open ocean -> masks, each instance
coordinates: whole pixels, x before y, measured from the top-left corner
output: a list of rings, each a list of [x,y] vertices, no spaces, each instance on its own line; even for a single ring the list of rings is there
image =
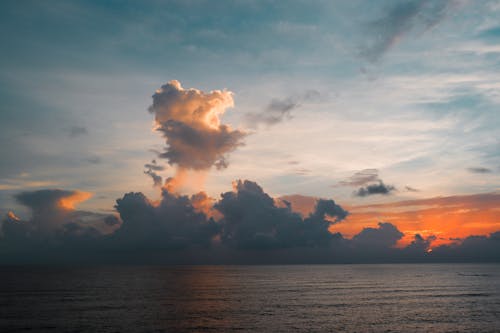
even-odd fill
[[[500,264],[384,264],[377,265],[238,266],[109,266],[87,267],[0,267],[0,332],[339,332],[500,332]]]

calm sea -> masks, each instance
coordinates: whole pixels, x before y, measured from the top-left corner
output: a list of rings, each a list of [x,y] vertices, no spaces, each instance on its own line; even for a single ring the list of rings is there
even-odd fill
[[[395,264],[388,265],[239,266],[87,267],[0,267],[0,332],[267,332],[500,332],[500,264]]]

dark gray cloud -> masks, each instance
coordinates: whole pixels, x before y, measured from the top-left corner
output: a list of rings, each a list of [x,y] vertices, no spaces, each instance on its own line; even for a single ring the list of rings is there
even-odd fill
[[[410,186],[405,186],[405,190],[409,192],[418,192],[421,190],[412,187]]]
[[[344,186],[353,186],[355,187],[364,185],[372,182],[379,181],[378,170],[376,169],[365,169],[358,172],[351,176],[347,180],[341,181],[337,184]]]
[[[331,224],[338,223],[349,214],[332,200],[318,200],[315,210],[307,217],[303,219],[300,215],[292,211],[289,205],[282,207],[278,207],[274,199],[264,192],[260,186],[254,182],[246,180],[236,182],[234,191],[223,193],[220,201],[213,206],[224,216],[220,222],[222,226],[222,242],[236,248],[280,248],[308,246],[327,246],[335,236],[327,230]]]
[[[483,167],[470,167],[466,169],[472,173],[480,174],[491,173],[492,171],[493,170]]]
[[[27,207],[31,212],[31,218],[28,220],[23,220],[17,217],[11,212],[7,215],[2,224],[2,231],[4,240],[12,244],[17,242],[50,241],[63,241],[68,237],[95,237],[111,233],[119,223],[114,216],[110,215],[78,210],[74,208],[76,204],[89,198],[90,194],[84,192],[54,189],[47,189],[29,192],[23,192],[15,195],[15,199],[21,204]]]
[[[156,130],[162,133],[167,143],[166,149],[158,156],[166,159],[170,165],[175,165],[182,169],[206,170],[213,166],[220,168],[227,167],[227,155],[241,145],[246,134],[239,130],[233,130],[227,125],[220,123],[219,117],[229,108],[233,106],[232,92],[224,90],[217,90],[207,93],[194,89],[184,89],[178,81],[173,80],[161,87],[153,96],[153,103],[148,109],[155,116]]]
[[[152,163],[147,163],[143,166],[146,168],[155,171],[164,171],[166,169],[165,166],[159,165],[155,159],[154,159],[150,162]]]
[[[394,186],[390,185],[386,185],[379,177],[379,173],[378,169],[365,169],[358,172],[351,176],[347,179],[339,182],[338,184],[332,186],[350,186],[355,187],[362,186],[352,194],[356,196],[362,197],[379,194],[387,195],[396,190]],[[410,192],[410,189],[415,190],[409,187],[405,187]]]
[[[104,220],[104,222],[106,225],[113,226],[120,224],[121,222],[117,217],[113,215],[108,215]]]
[[[384,184],[382,180],[378,180],[380,181],[376,184],[370,184],[364,187],[359,188],[359,189],[354,192],[354,195],[360,197],[364,197],[372,195],[388,195],[397,189],[393,186]]]
[[[100,164],[102,161],[101,157],[97,156],[91,156],[87,158],[86,157],[86,161],[91,164]]]
[[[35,215],[45,212],[49,212],[59,210],[61,209],[59,204],[61,199],[68,198],[76,194],[78,192],[73,191],[57,189],[46,189],[30,192],[23,192],[15,195],[15,199],[20,203],[28,207],[32,210]]]
[[[148,169],[144,171],[144,174],[150,176],[153,181],[153,186],[156,187],[161,187],[163,182],[163,180],[161,176],[159,175],[154,171],[150,169]]]
[[[415,234],[414,239],[405,249],[405,251],[409,254],[418,254],[427,252],[430,248],[431,247],[431,243],[438,237],[434,236],[430,236],[426,238],[423,237],[419,234]]]
[[[353,237],[352,240],[354,247],[359,248],[365,248],[369,250],[384,248],[390,248],[394,246],[404,235],[404,234],[397,229],[393,224],[385,222],[378,223],[378,228],[365,228],[358,234]]]
[[[210,246],[212,239],[219,233],[220,227],[212,218],[208,218],[204,212],[197,209],[193,203],[194,199],[200,200],[200,195],[191,197],[175,195],[163,188],[161,201],[157,204],[153,204],[141,193],[127,193],[122,198],[117,200],[116,208],[123,222],[120,228],[111,237],[110,241],[120,247],[127,248],[131,246],[135,247],[156,249],[161,248],[183,248],[197,246]]]
[[[457,243],[449,245],[442,245],[432,250],[432,259],[438,261],[452,261],[467,262],[472,261],[476,262],[491,261],[500,261],[500,230],[487,236],[470,236]]]
[[[293,118],[292,111],[303,105],[304,103],[317,101],[321,98],[321,94],[315,90],[308,90],[303,93],[287,97],[283,99],[272,99],[266,108],[261,112],[251,112],[245,114],[245,124],[251,128],[256,128],[262,125],[267,126],[271,126]]]
[[[80,126],[73,126],[69,128],[69,133],[68,133],[71,138],[74,138],[86,135],[88,135],[88,131],[87,128]]]
[[[0,243],[0,262],[16,263],[27,262],[62,262],[175,263],[335,263],[362,262],[418,262],[467,261],[500,261],[500,232],[486,236],[471,236],[449,245],[445,245],[430,249],[435,236],[423,237],[417,234],[407,247],[395,247],[404,235],[393,223],[380,222],[377,227],[367,227],[350,239],[345,238],[339,233],[332,233],[329,229],[337,223],[348,223],[348,212],[332,200],[316,199],[316,206],[311,212],[300,215],[291,210],[291,204],[284,200],[279,201],[269,195],[255,182],[246,180],[235,182],[233,190],[222,194],[219,200],[210,199],[204,192],[189,196],[170,193],[167,185],[162,190],[161,200],[157,202],[150,201],[143,193],[128,193],[116,201],[116,209],[120,217],[71,209],[71,204],[81,199],[81,192],[58,190],[46,190],[22,193],[16,196],[20,202],[32,210],[32,219],[25,221],[10,213],[3,219]]]
[[[439,23],[453,6],[454,1],[450,0],[413,0],[409,1],[397,1],[394,6],[388,8],[386,14],[382,17],[369,23],[367,29],[372,36],[370,42],[362,50],[361,55],[369,61],[374,62],[378,60],[390,49],[409,33],[413,31],[420,32],[424,32]]]
[[[156,160],[152,159],[151,163],[147,163],[143,166],[147,169],[143,172],[152,178],[154,187],[161,187],[163,182],[163,180],[161,176],[157,174],[157,171],[161,171],[165,170],[165,167],[158,164],[157,164]]]

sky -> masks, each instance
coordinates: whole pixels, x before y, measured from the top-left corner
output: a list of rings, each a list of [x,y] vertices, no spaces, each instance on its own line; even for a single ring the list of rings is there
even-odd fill
[[[500,113],[500,2],[483,0],[313,1],[54,1],[1,1],[0,6],[0,154],[0,213],[3,218],[0,245],[0,260],[9,262],[29,258],[42,247],[50,248],[36,260],[69,259],[61,254],[63,248],[83,260],[104,252],[130,251],[140,243],[137,262],[143,253],[159,252],[158,258],[175,257],[171,252],[182,251],[187,261],[255,262],[257,250],[276,253],[276,262],[293,255],[299,261],[335,261],[477,259],[500,260]],[[118,261],[119,254],[108,257]]]

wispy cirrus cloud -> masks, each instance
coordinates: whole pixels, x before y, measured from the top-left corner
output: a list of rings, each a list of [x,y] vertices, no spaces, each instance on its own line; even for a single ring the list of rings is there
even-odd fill
[[[491,173],[492,171],[491,169],[483,167],[471,167],[467,168],[467,171],[471,172],[469,173],[484,174]]]
[[[405,190],[409,192],[419,192],[419,189],[409,186],[405,186]]]
[[[272,99],[266,108],[260,112],[250,112],[245,114],[245,124],[251,128],[257,128],[262,125],[268,127],[293,118],[292,111],[299,108],[304,104],[317,101],[321,99],[321,93],[316,90],[307,90],[302,93],[289,96],[283,99]]]
[[[338,185],[347,186],[361,186],[371,182],[375,182],[379,180],[378,170],[376,169],[364,169],[354,174],[347,179],[339,182]]]
[[[82,136],[88,135],[88,131],[86,127],[80,126],[73,126],[69,128],[68,133],[68,134],[70,138],[74,138]]]
[[[0,190],[17,190],[31,188],[41,188],[60,185],[58,184],[60,183],[53,181],[32,180],[26,179],[2,179],[0,182]]]
[[[361,50],[361,56],[371,62],[375,62],[381,59],[381,57],[410,33],[414,31],[424,32],[436,25],[444,18],[455,2],[451,0],[413,0],[409,1],[396,2],[394,6],[388,8],[386,14],[378,19],[371,22],[367,25],[372,38],[368,44]]]

